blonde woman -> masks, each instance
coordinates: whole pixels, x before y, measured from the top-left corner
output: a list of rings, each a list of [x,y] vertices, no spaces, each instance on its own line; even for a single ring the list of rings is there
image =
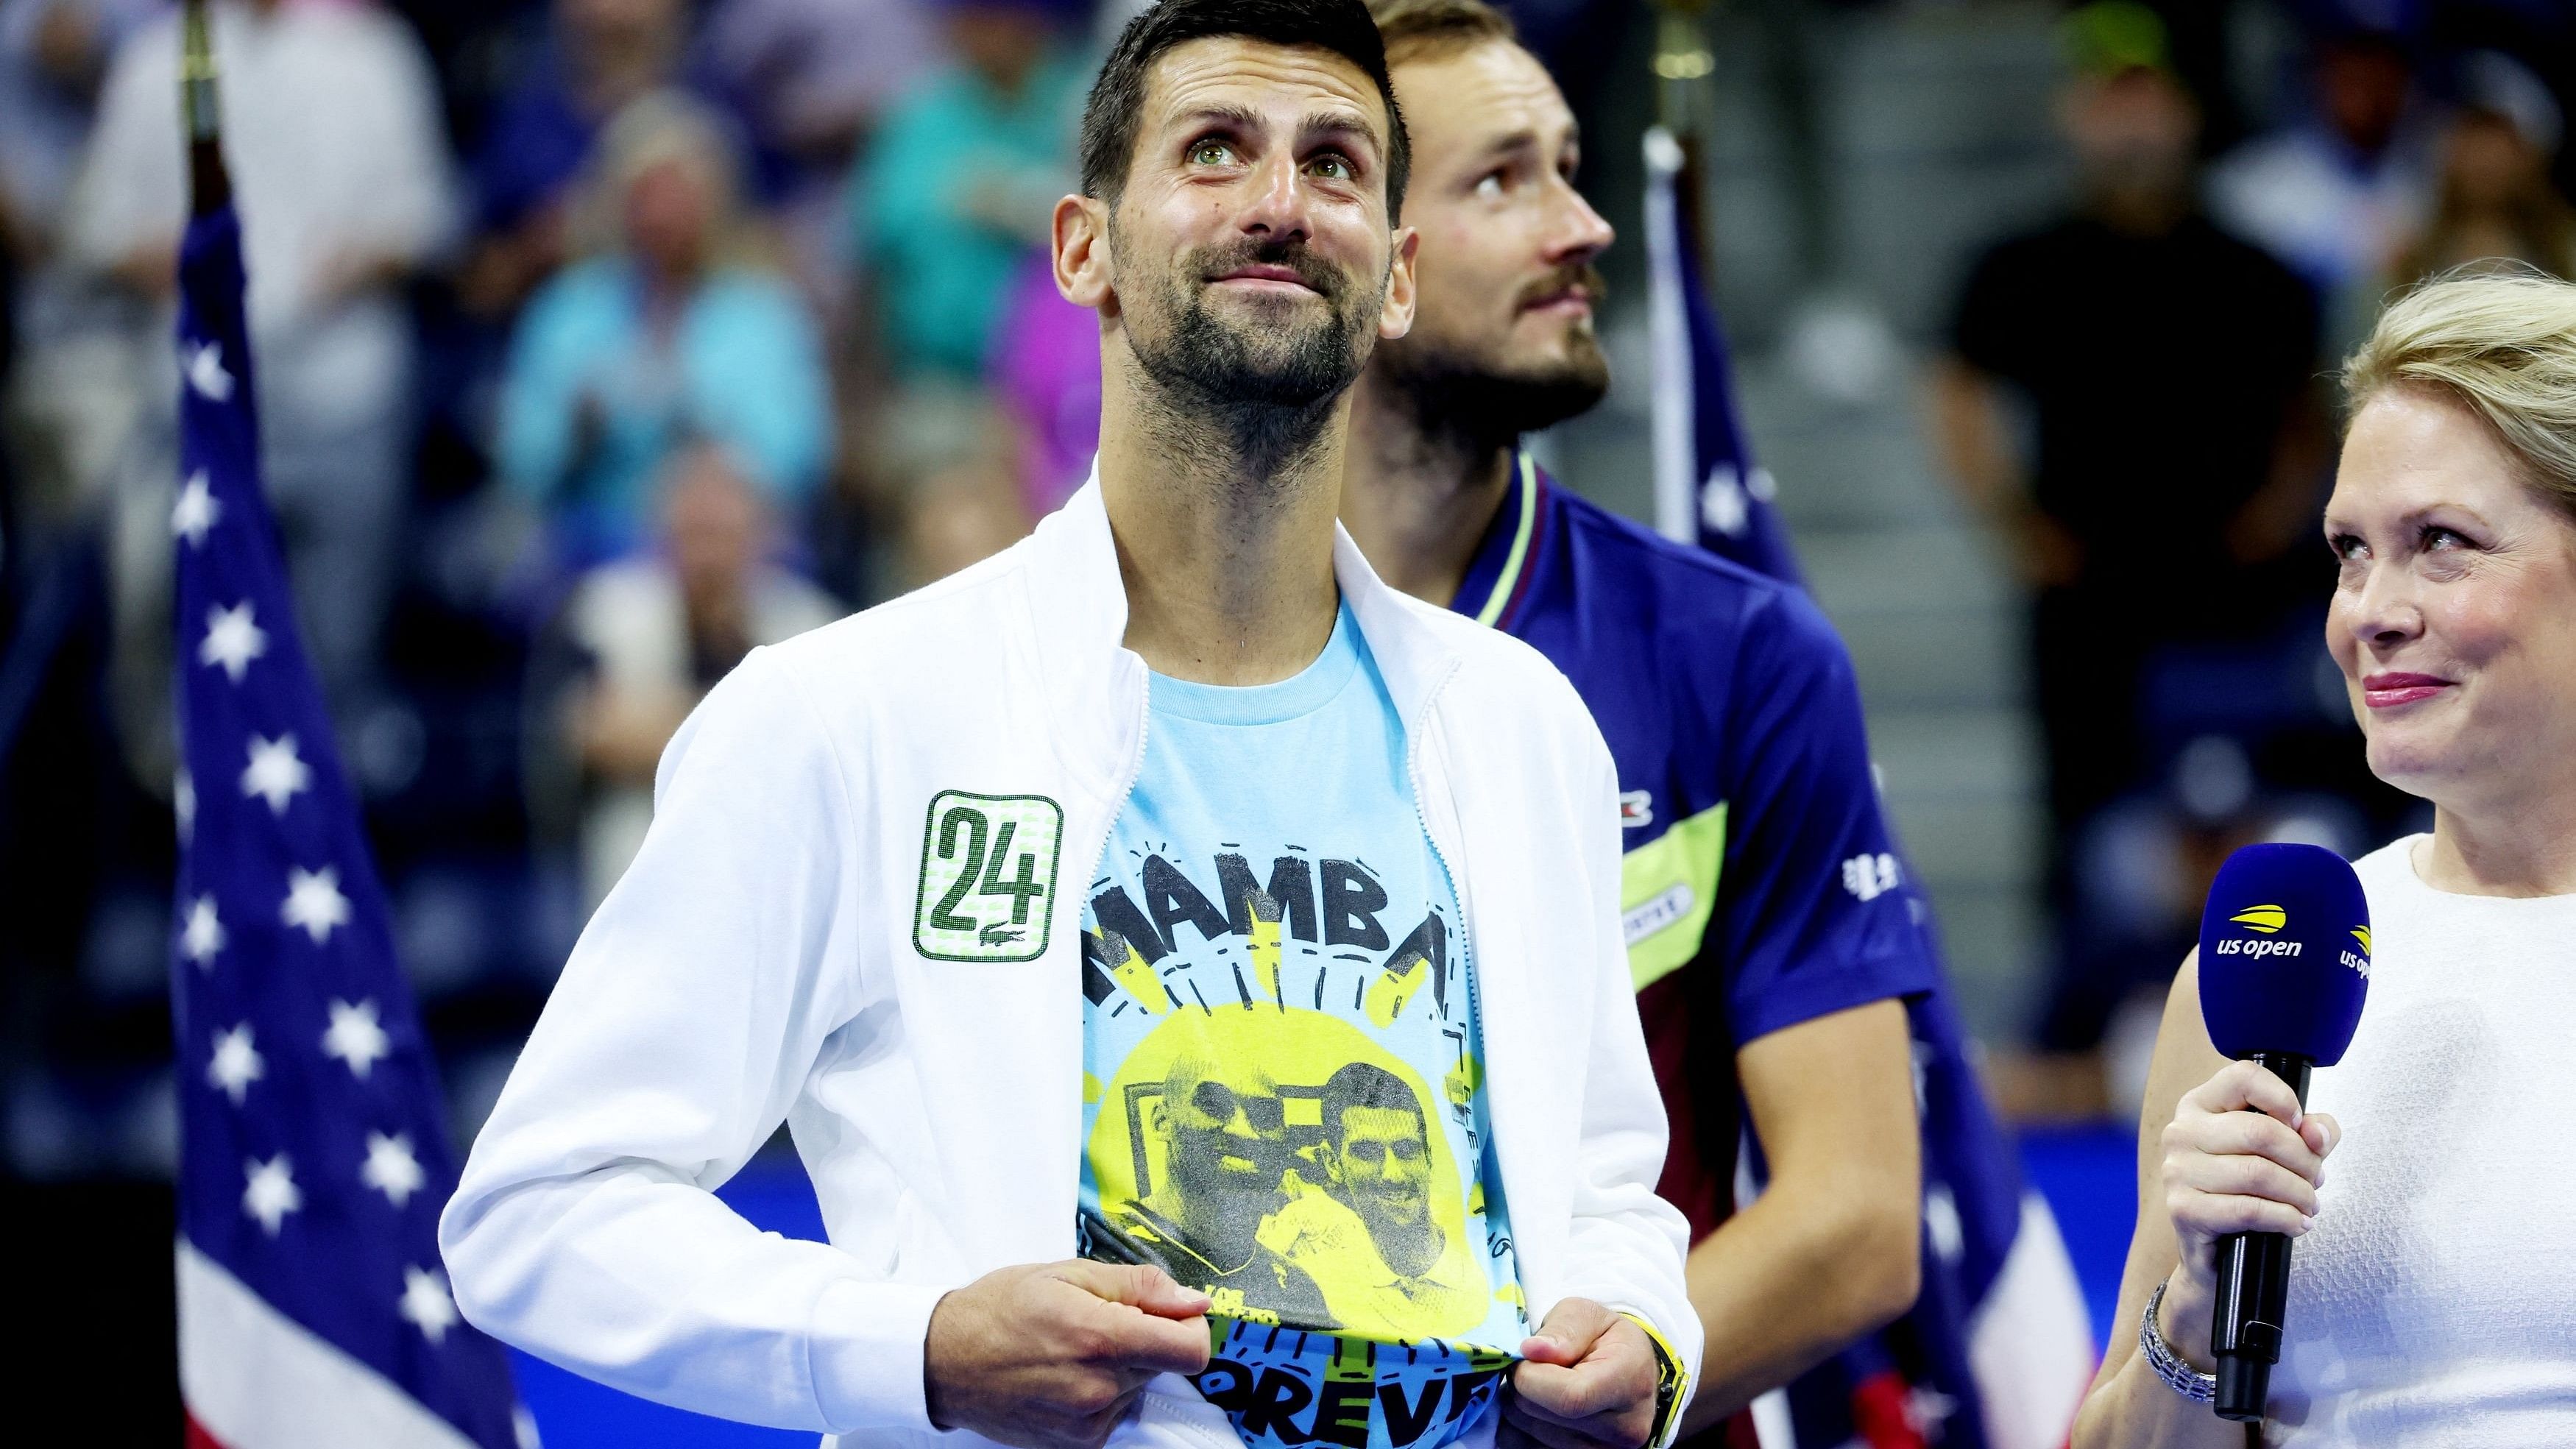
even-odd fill
[[[2268,1230],[2295,1235],[2287,1337],[2260,1438],[2273,1445],[2517,1449],[2576,1445],[2576,1047],[2576,286],[2536,276],[2454,276],[2428,284],[2390,307],[2344,372],[2352,414],[2324,532],[2341,565],[2327,629],[2377,776],[2434,804],[2435,828],[2358,861],[2376,932],[2370,1000],[2347,1056],[2316,1074],[2308,1112],[2266,1071],[2218,1057],[2203,1028],[2193,962],[2177,976],[2162,1025],[2140,1137],[2140,1212],[2109,1352],[2073,1438],[2077,1447],[2243,1445],[2247,1431],[2213,1416],[2207,1402],[2214,1242],[2231,1231]]]

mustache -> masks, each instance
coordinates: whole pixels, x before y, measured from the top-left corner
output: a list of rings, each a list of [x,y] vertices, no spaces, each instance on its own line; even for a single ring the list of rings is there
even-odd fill
[[[1596,267],[1588,262],[1561,266],[1523,286],[1515,300],[1515,313],[1579,287],[1597,308],[1607,297],[1606,281]]]
[[[1197,271],[1202,285],[1212,283],[1246,266],[1283,266],[1296,274],[1300,282],[1328,300],[1338,303],[1348,290],[1348,279],[1342,270],[1314,254],[1301,238],[1256,238],[1222,248],[1202,251]]]

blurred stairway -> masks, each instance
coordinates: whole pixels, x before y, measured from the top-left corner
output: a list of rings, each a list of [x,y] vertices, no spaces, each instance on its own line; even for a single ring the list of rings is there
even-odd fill
[[[2002,230],[2045,215],[2064,180],[2048,117],[2057,72],[2053,6],[2015,1],[1815,13],[1814,59],[1840,276],[1834,304],[1844,325],[1816,327],[1816,298],[1801,298],[1786,163],[1760,100],[1754,30],[1739,12],[1721,16],[1711,29],[1720,61],[1708,196],[1721,305],[1740,350],[1740,394],[1758,456],[1772,470],[1813,591],[1843,634],[1856,662],[1886,797],[1940,916],[1963,1014],[1982,1038],[2013,1039],[2030,1013],[2041,939],[2032,896],[2041,838],[2038,739],[2024,712],[2019,596],[1993,543],[1953,499],[1930,443],[1920,392],[1921,364],[1937,349],[1950,298],[1976,248]],[[1609,506],[1651,517],[1640,320],[1623,311],[1609,333],[1619,385],[1610,405],[1549,439],[1572,476]],[[1604,156],[1596,195],[1634,196],[1631,167]],[[1894,349],[1873,348],[1852,314],[1883,320]]]
[[[1822,405],[1774,366],[1749,375],[1745,404],[1765,459],[1782,482],[1781,499],[1814,594],[1845,637],[1859,677],[1884,795],[1939,916],[1962,1009],[1981,1038],[2008,1039],[2022,1024],[2039,942],[2032,901],[2039,837],[2037,740],[2021,704],[2023,680],[2018,599],[1990,541],[1956,507],[1928,449],[1918,409],[1909,394],[1864,409]]]

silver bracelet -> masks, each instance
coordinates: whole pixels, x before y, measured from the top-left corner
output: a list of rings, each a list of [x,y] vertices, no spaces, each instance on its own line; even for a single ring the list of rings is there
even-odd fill
[[[2139,1339],[2141,1351],[2150,1367],[2165,1384],[2186,1398],[2199,1403],[2211,1403],[2215,1399],[2216,1375],[2198,1372],[2177,1353],[2161,1331],[2158,1316],[2168,1283],[2160,1282],[2151,1294],[2141,1321]]]

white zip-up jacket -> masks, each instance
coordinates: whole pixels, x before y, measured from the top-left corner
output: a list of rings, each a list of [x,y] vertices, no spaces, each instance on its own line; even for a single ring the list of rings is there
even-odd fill
[[[1019,545],[947,581],[748,656],[691,715],[660,761],[655,818],[637,859],[588,924],[471,1155],[439,1232],[458,1307],[491,1334],[617,1388],[701,1412],[892,1447],[986,1441],[933,1429],[924,1407],[923,1340],[939,1296],[998,1267],[1073,1257],[1082,1105],[1081,919],[1085,893],[1143,757],[1148,667],[1122,644],[1127,608],[1108,518],[1096,479]],[[1653,1192],[1667,1142],[1619,934],[1619,829],[1612,758],[1570,683],[1525,644],[1384,586],[1344,534],[1336,539],[1335,572],[1400,714],[1425,829],[1453,876],[1479,990],[1495,1146],[1533,1325],[1562,1297],[1586,1297],[1645,1319],[1694,1370],[1701,1334],[1684,1292],[1685,1220]],[[1060,854],[1026,961],[933,959],[922,947],[932,801],[946,791],[1045,798],[1061,808]],[[785,1120],[815,1185],[829,1244],[760,1233],[712,1195]],[[1113,1444],[1239,1449],[1227,1420],[1178,1376],[1163,1377]]]

